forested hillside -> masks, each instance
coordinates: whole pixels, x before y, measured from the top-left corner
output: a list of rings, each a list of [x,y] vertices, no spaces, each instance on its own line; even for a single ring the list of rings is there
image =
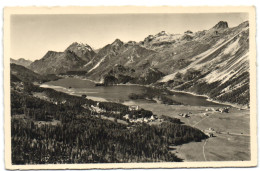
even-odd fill
[[[28,71],[29,74],[15,76],[11,81],[11,105],[12,163],[15,164],[79,163],[103,163],[126,162],[149,162],[172,161],[183,161],[169,151],[169,145],[176,144],[176,145],[194,141],[199,141],[208,137],[204,133],[197,129],[184,125],[177,119],[173,119],[166,118],[160,125],[150,125],[146,123],[131,123],[123,117],[128,113],[131,118],[150,117],[153,113],[144,109],[137,111],[130,111],[127,106],[120,104],[108,102],[98,102],[87,99],[84,97],[73,96],[50,89],[40,87],[31,83],[31,80],[41,81],[37,74]],[[103,112],[93,111],[98,106]],[[103,116],[114,118],[113,120],[107,120]]]

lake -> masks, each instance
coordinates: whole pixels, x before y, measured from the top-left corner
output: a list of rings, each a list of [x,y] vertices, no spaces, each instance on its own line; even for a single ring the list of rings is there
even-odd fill
[[[148,88],[144,86],[136,85],[118,85],[103,87],[105,86],[95,86],[95,83],[89,80],[85,80],[78,78],[65,78],[54,81],[47,82],[41,85],[41,87],[50,88],[73,95],[80,96],[84,94],[89,98],[93,100],[102,101],[110,101],[123,103],[123,102],[132,100],[128,96],[132,93],[139,94],[143,92],[148,90]],[[191,94],[179,92],[174,92],[174,95],[170,97],[176,101],[185,104],[183,105],[198,106],[210,106],[214,107],[221,106],[227,106],[222,104],[208,101],[206,97],[193,95]]]

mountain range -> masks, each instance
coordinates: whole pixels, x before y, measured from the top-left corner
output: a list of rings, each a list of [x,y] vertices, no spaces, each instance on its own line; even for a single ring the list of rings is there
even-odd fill
[[[249,104],[249,22],[246,21],[235,27],[229,28],[228,23],[224,21],[220,21],[210,29],[196,32],[188,30],[181,34],[174,34],[162,31],[154,35],[149,35],[140,42],[131,41],[127,42],[123,42],[118,39],[111,43],[97,50],[93,50],[89,45],[81,43],[74,42],[62,52],[48,51],[42,58],[31,63],[27,67],[37,73],[44,74],[56,74],[79,75],[93,80],[102,82],[108,85],[112,84],[125,83],[150,84],[171,89],[191,92],[206,95],[215,100],[245,105]]]

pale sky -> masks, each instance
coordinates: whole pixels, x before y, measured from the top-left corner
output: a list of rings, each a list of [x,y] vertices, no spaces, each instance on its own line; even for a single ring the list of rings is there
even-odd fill
[[[125,42],[132,40],[137,42],[142,40],[150,34],[154,35],[161,31],[166,31],[170,33],[182,33],[188,30],[190,30],[194,32],[211,28],[220,21],[227,21],[230,27],[234,27],[247,20],[248,20],[248,15],[244,13],[222,13],[214,14],[209,14],[106,14],[58,15],[11,15],[11,58],[15,59],[22,58],[33,60],[42,58],[49,50],[58,51],[64,51],[68,46],[74,42],[79,42],[86,43],[95,49],[100,48],[112,42],[117,38]]]

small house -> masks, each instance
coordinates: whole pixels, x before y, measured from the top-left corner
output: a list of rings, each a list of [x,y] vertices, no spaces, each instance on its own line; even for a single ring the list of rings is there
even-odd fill
[[[184,115],[183,113],[183,117],[186,118],[190,117],[190,115],[185,113]]]
[[[213,128],[209,128],[210,131],[214,131],[214,129]]]
[[[147,123],[149,122],[148,118],[144,118],[144,122]]]
[[[155,118],[153,114],[150,118],[150,120],[153,120],[151,121],[155,120]]]
[[[129,114],[127,114],[123,116],[123,118],[127,119],[131,119],[129,117]]]
[[[209,137],[213,137],[215,135],[212,133],[207,133],[205,134]]]
[[[225,107],[226,108],[221,108],[220,107],[219,112],[224,113],[229,113],[229,108]]]
[[[129,106],[129,110],[132,111],[137,111],[141,109],[138,105],[131,105],[133,106]]]
[[[144,122],[144,118],[139,118],[135,121],[138,123],[143,123]]]
[[[163,119],[159,118],[161,119],[158,119],[159,122],[163,122]]]

